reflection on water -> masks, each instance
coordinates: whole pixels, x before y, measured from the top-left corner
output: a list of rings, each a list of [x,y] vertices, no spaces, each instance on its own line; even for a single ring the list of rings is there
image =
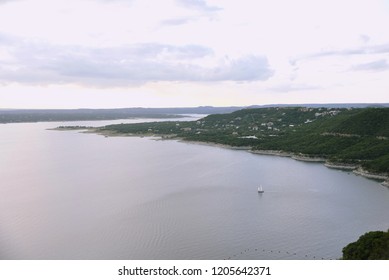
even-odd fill
[[[7,259],[282,259],[340,258],[343,247],[365,232],[372,230],[388,230],[389,224],[385,214],[389,212],[389,190],[376,182],[345,172],[328,169],[320,164],[299,162],[286,158],[256,155],[245,152],[172,141],[157,141],[146,138],[126,137],[106,138],[98,135],[44,130],[62,124],[38,123],[34,124],[10,124],[0,126],[0,258]],[[256,188],[261,183],[266,193],[259,195]]]

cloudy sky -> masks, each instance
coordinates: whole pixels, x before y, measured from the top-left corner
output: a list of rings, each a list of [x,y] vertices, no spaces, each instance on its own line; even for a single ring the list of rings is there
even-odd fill
[[[322,1],[292,0],[235,0],[0,0],[0,108],[88,108],[201,106],[206,105],[221,106],[284,103],[324,103],[389,102],[389,0],[326,0]]]

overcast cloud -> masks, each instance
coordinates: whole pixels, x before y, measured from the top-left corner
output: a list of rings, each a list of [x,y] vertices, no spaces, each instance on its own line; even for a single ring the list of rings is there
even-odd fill
[[[317,0],[274,1],[260,0],[70,0],[0,0],[0,107],[19,107],[20,100],[33,100],[36,107],[61,107],[63,102],[73,107],[135,106],[158,106],[162,102],[165,106],[232,105],[245,105],[271,103],[286,103],[389,102],[387,91],[389,87],[389,2],[384,0],[359,1],[347,0]]]
[[[382,44],[378,45],[372,45],[362,46],[357,48],[353,48],[337,50],[331,50],[321,51],[317,53],[310,54],[296,58],[291,59],[290,62],[293,65],[297,62],[299,61],[312,59],[329,57],[334,56],[338,56],[342,57],[349,56],[366,56],[378,54],[389,54],[389,44]]]
[[[21,0],[0,0],[0,4],[7,3],[8,2],[19,1]]]
[[[172,18],[174,19],[169,19],[161,21],[161,24],[164,25],[172,25],[170,26],[183,25],[189,23],[195,20],[194,18]]]
[[[221,11],[222,9],[222,8],[214,6],[211,6],[206,3],[206,1],[202,0],[176,0],[177,2],[183,6],[187,7],[189,9],[193,9],[205,12],[214,12]]]
[[[352,67],[352,70],[361,71],[384,71],[389,70],[389,64],[386,60],[382,59],[380,60],[378,60],[366,63],[356,65]]]
[[[7,83],[48,84],[52,83],[59,84],[64,83],[79,84],[89,86],[115,87],[128,86],[157,81],[194,82],[229,81],[246,81],[267,80],[273,73],[266,57],[254,56],[247,56],[236,59],[225,58],[210,66],[206,67],[195,61],[214,56],[213,50],[207,47],[196,45],[176,46],[156,43],[138,44],[123,47],[107,48],[91,48],[76,46],[56,46],[39,42],[33,42],[15,43],[15,39],[0,36],[4,42],[9,42],[9,59],[1,61],[0,70],[0,81]]]

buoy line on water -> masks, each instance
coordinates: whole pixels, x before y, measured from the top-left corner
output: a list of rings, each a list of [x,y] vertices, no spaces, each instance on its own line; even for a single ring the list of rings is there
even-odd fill
[[[227,257],[228,258],[224,258],[224,260],[232,260],[237,258],[238,257],[248,255],[248,253],[254,252],[260,252],[265,253],[276,254],[280,256],[281,258],[284,257],[294,257],[291,259],[304,260],[304,259],[311,260],[334,260],[332,259],[325,258],[321,257],[318,257],[314,255],[295,253],[297,252],[292,252],[279,250],[275,250],[263,249],[256,248],[252,249],[246,249],[240,252]]]

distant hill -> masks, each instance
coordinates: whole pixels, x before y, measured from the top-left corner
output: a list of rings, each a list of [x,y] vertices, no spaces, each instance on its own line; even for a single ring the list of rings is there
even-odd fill
[[[389,107],[389,103],[326,103],[322,104],[318,103],[313,103],[311,104],[277,104],[259,105],[255,105],[247,107],[249,108],[253,108],[274,107],[300,107],[319,108],[359,108],[376,107],[374,108],[383,107]]]
[[[144,108],[140,107],[134,108],[102,109],[16,109],[0,109],[0,123],[27,122],[67,121],[98,120],[109,120],[135,118],[159,118],[174,117],[175,115],[190,114],[222,114],[229,113],[243,109],[258,108],[291,107],[329,108],[354,108],[377,107],[389,107],[389,103],[377,104],[359,103],[357,104],[301,104],[259,105],[254,105],[246,107],[239,106],[223,107],[202,106],[198,107],[166,108]]]
[[[64,121],[102,120],[109,120],[135,118],[163,118],[178,117],[178,115],[187,114],[208,114],[229,113],[242,108],[243,107],[219,107],[203,106],[205,107],[169,108],[130,108],[108,109],[45,109],[40,110],[12,109],[0,109],[0,123],[31,122]]]

